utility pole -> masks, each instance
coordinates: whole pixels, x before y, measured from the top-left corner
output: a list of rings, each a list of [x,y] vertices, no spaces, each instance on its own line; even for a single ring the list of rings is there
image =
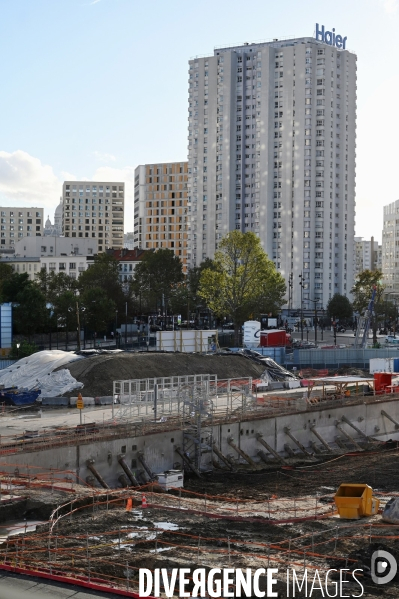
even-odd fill
[[[319,301],[320,300],[308,300],[314,303],[314,313],[315,317],[314,318],[315,336],[315,345],[317,348],[317,305]]]
[[[289,297],[288,306],[290,312],[292,309],[293,290],[293,273],[291,272],[289,276],[289,283],[288,281],[289,289]]]
[[[125,306],[125,349],[127,345],[127,331],[128,315],[127,317],[128,311],[128,304],[126,301]]]
[[[302,271],[300,275],[299,275],[301,291],[301,307],[300,311],[301,327],[301,341],[303,341],[303,276]]]

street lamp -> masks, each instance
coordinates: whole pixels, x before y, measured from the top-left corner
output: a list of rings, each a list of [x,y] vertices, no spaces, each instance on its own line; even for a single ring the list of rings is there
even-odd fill
[[[300,281],[301,293],[301,308],[300,312],[301,322],[301,341],[303,341],[303,285],[304,287],[303,279],[303,275],[302,272],[299,276]]]
[[[128,304],[126,301],[125,306],[125,348],[126,350],[127,342],[127,338],[128,314]]]
[[[76,299],[76,306],[77,326],[77,351],[81,351],[80,334],[80,323],[79,304],[79,299],[80,293],[78,289],[77,289],[75,293]]]
[[[320,300],[319,299],[315,299],[315,300],[310,299],[307,301],[314,303],[314,310],[315,318],[314,322],[315,332],[315,345],[317,348],[317,304],[318,304]]]
[[[115,339],[116,347],[118,347],[117,340],[117,322],[118,314],[118,310],[116,310],[115,313]]]
[[[291,272],[289,276],[288,284],[289,286],[289,298],[288,303],[289,315],[291,316],[292,305],[293,293],[293,273]]]

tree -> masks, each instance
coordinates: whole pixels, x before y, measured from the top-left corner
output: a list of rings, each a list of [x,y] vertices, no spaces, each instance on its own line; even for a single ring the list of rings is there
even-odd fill
[[[259,238],[253,232],[243,233],[236,231],[232,231],[225,236],[220,243],[214,259],[214,269],[205,268],[201,274],[199,295],[204,299],[208,307],[219,317],[229,313],[233,320],[235,331],[235,340],[237,344],[240,325],[253,313],[258,313],[262,310],[276,313],[284,303],[286,288],[284,280],[280,274],[276,271],[273,263],[261,247]]]
[[[343,319],[352,317],[353,311],[352,305],[347,297],[338,293],[337,293],[327,302],[327,311],[328,315],[332,318]]]
[[[133,279],[131,285],[131,289],[136,298],[140,298],[140,306],[145,304],[148,311],[156,311],[162,307],[167,307],[174,294],[177,293],[179,286],[184,280],[181,261],[171,249],[161,248],[154,252],[147,252],[140,263],[136,266]]]
[[[19,347],[17,347],[17,342],[13,342],[11,350],[9,354],[9,359],[20,359],[29,356],[38,351],[38,349],[36,345],[28,342],[25,338],[20,344],[19,342]]]
[[[105,290],[100,287],[92,287],[84,290],[79,300],[82,311],[83,324],[88,327],[90,331],[98,333],[106,330],[109,323],[114,318],[116,307],[115,302],[107,296]]]
[[[28,273],[14,273],[2,282],[2,291],[3,301],[8,302],[18,302],[17,297],[25,287],[33,283],[29,281],[29,277]]]
[[[29,340],[31,335],[43,329],[45,325],[47,318],[46,300],[43,294],[38,287],[33,282],[29,281],[20,291],[16,296],[14,301],[16,305],[14,306],[13,315],[15,327],[20,334],[27,335]]]
[[[378,320],[383,312],[383,298],[385,286],[380,283],[383,277],[382,271],[378,270],[371,271],[369,270],[365,270],[357,275],[354,286],[351,291],[354,297],[353,306],[354,311],[358,312],[360,316],[363,316],[366,311],[373,293],[374,286],[376,289],[376,293],[374,303],[374,314],[372,317],[373,343],[377,343],[377,336]]]
[[[198,295],[198,293],[200,286],[200,280],[203,270],[208,269],[215,269],[214,261],[207,257],[200,265],[189,269],[182,283],[178,284],[174,292],[171,297],[170,304],[174,314],[182,314],[184,319],[190,320],[190,313],[204,305],[204,299]]]
[[[11,266],[11,265],[4,263],[0,263],[0,303],[4,302],[3,295],[3,287],[6,281],[8,281],[13,275],[13,270]]]

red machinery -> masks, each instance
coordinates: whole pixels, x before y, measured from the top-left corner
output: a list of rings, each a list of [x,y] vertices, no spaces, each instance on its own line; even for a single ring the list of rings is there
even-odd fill
[[[285,347],[291,345],[291,336],[284,330],[262,330],[260,333],[260,347]]]

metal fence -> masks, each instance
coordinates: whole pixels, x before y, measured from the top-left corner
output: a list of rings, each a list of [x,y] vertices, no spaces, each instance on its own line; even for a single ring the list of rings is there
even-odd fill
[[[7,368],[13,365],[17,360],[6,360],[2,359],[1,361],[0,359],[0,370],[6,369]]]
[[[305,367],[324,368],[338,368],[346,366],[365,369],[369,369],[369,361],[373,358],[399,358],[399,354],[398,350],[392,349],[351,349],[311,349],[307,350],[303,349],[295,349],[292,354],[286,354],[285,365],[288,367],[294,367],[301,368]]]

